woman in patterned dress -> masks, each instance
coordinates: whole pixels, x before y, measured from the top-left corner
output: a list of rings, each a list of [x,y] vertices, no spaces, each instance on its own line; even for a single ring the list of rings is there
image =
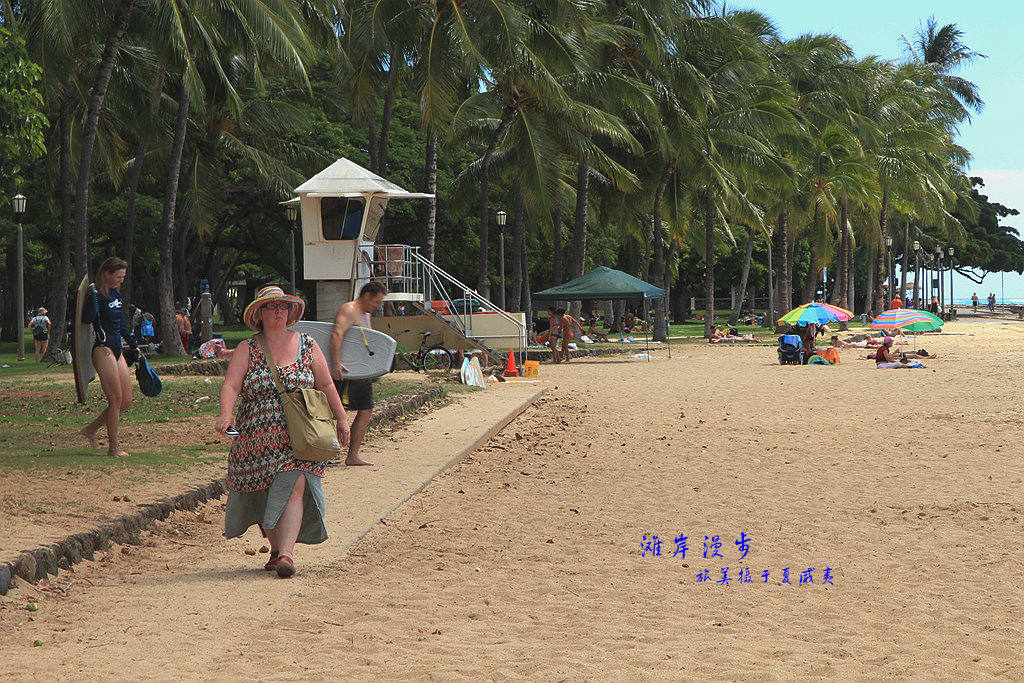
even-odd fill
[[[234,423],[238,432],[228,457],[228,496],[225,526],[227,538],[239,537],[255,523],[270,541],[271,556],[264,568],[286,579],[294,574],[293,548],[296,542],[311,544],[323,542],[328,537],[324,524],[325,501],[321,484],[325,463],[300,460],[293,457],[284,411],[257,335],[239,344],[229,365],[220,395],[221,409],[215,428],[222,434]],[[350,433],[347,415],[335,388],[323,353],[311,337],[286,329],[301,317],[305,302],[299,297],[285,294],[278,286],[261,289],[242,317],[247,326],[261,333],[270,354],[276,362],[282,382],[288,390],[313,387],[324,391],[338,424],[338,440],[346,444]],[[235,403],[240,398],[238,413],[234,416]]]

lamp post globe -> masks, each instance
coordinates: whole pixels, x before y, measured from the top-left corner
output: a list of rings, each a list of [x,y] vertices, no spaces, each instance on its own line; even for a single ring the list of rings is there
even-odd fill
[[[502,310],[506,309],[506,290],[505,267],[504,245],[505,239],[504,227],[507,220],[507,213],[500,209],[496,214],[496,224],[500,227],[499,240],[499,256],[500,266],[499,273],[501,285],[500,286],[500,295],[499,302]]]
[[[25,328],[26,322],[24,308],[24,270],[23,265],[24,257],[23,230],[22,223],[27,207],[27,199],[24,195],[19,193],[12,198],[12,206],[17,222],[16,287],[17,333],[18,350],[17,361],[25,361]]]
[[[296,203],[286,204],[286,213],[289,223],[290,261],[290,276],[291,294],[297,294],[296,283],[296,277],[295,234],[299,219],[299,207]]]

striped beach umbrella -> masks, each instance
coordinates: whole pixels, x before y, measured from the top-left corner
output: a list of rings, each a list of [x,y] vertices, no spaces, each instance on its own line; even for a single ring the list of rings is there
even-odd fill
[[[847,321],[854,317],[851,311],[830,304],[811,302],[797,307],[780,318],[778,322],[782,324],[795,325],[818,324]]]
[[[886,311],[880,314],[869,323],[869,327],[877,329],[900,329],[910,332],[923,332],[938,329],[943,325],[943,321],[932,313],[914,309],[901,308]]]

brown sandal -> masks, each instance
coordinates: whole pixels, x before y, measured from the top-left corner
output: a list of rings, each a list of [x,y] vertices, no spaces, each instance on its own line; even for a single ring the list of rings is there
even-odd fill
[[[268,562],[265,564],[264,569],[267,571],[274,571],[276,567],[279,560],[279,551],[271,551]]]
[[[277,575],[281,578],[291,578],[296,572],[295,566],[291,557],[283,554],[278,557],[276,564],[276,569]]]

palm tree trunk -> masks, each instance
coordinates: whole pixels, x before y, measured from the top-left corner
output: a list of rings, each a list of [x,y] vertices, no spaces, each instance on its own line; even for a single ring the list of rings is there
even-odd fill
[[[756,234],[753,228],[748,228],[748,239],[746,248],[744,264],[742,269],[738,295],[734,306],[729,318],[729,324],[734,325],[738,322],[746,296],[747,287],[755,237]]]
[[[885,306],[882,289],[882,284],[885,279],[886,266],[885,237],[888,231],[888,203],[889,199],[888,188],[883,188],[880,216],[880,235],[877,248],[878,252],[878,257],[873,275],[875,281],[874,285],[875,289],[873,309],[876,315],[884,310]]]
[[[561,200],[558,200],[554,208],[552,222],[552,233],[553,237],[552,241],[553,259],[553,279],[555,284],[562,284],[564,280],[563,265],[562,227],[563,215],[563,208]]]
[[[190,95],[183,81],[179,102],[175,131],[168,163],[168,174],[165,189],[164,204],[159,233],[159,246],[160,260],[158,278],[159,314],[164,354],[182,356],[185,352],[178,335],[174,309],[174,290],[172,282],[176,203],[190,104]]]
[[[528,250],[527,246],[528,238],[527,231],[529,226],[524,226],[523,237],[523,247],[518,257],[521,261],[521,268],[523,276],[522,281],[522,308],[525,314],[525,319],[529,329],[532,322],[532,312],[531,289],[529,273],[529,269]]]
[[[393,113],[395,95],[394,90],[395,86],[393,79],[389,79],[389,83],[385,92],[381,123],[380,140],[378,150],[378,169],[376,172],[383,177],[386,177],[388,160],[388,152],[390,125]],[[392,61],[392,65],[396,62]],[[392,58],[394,61],[394,54]]]
[[[510,311],[517,312],[521,310],[521,301],[523,285],[523,260],[519,256],[525,249],[525,236],[524,225],[525,203],[522,188],[516,190],[516,195],[513,222],[513,252],[514,256],[513,263],[511,301]]]
[[[147,140],[143,134],[138,143],[129,178],[125,229],[124,258],[128,265],[128,275],[121,290],[125,311],[130,310],[132,288],[134,279],[132,276],[133,268],[134,243],[136,220],[136,204],[138,187],[147,149]],[[163,90],[163,83],[166,71],[162,64],[158,71],[153,97],[150,108],[151,118],[156,119],[159,111]]]
[[[570,277],[575,278],[581,276],[584,272],[586,256],[587,236],[587,216],[589,193],[589,161],[585,158],[581,158],[577,167],[577,191],[573,232],[573,254]],[[573,316],[578,318],[581,310],[581,302],[573,300],[570,304],[570,311]]]
[[[498,126],[493,135],[481,163],[481,186],[479,219],[480,223],[480,248],[478,262],[478,271],[477,289],[485,298],[489,296],[489,261],[488,240],[489,218],[489,173],[491,159],[495,150],[500,143],[510,123],[515,110],[511,107],[506,107]]]
[[[665,191],[675,168],[670,164],[665,167],[654,197],[653,212],[652,237],[653,251],[654,285],[664,290],[667,289],[665,270],[665,253],[663,235],[662,208]],[[662,297],[654,300],[654,316],[653,337],[655,341],[667,342],[667,297]]]
[[[437,201],[436,197],[437,185],[437,133],[432,129],[428,132],[425,159],[425,176],[426,192],[434,195],[427,200],[427,212],[425,224],[425,256],[427,260],[433,261],[435,257]]]
[[[367,128],[368,150],[370,158],[370,170],[376,174],[379,166],[379,142],[376,117],[376,105],[375,101],[371,101],[371,107],[367,119]]]
[[[840,208],[839,243],[838,268],[838,290],[835,304],[845,308],[849,283],[849,264],[848,251],[851,245],[848,233],[848,201],[845,196],[841,199]]]
[[[673,314],[671,308],[673,289],[672,265],[674,264],[677,257],[677,248],[674,242],[670,240],[664,270],[664,278],[666,295],[664,300],[665,302],[667,321],[671,322],[673,318]]]
[[[846,270],[847,274],[847,286],[846,293],[847,297],[846,304],[847,309],[853,311],[855,307],[855,277],[856,271],[855,266],[853,236],[852,227],[848,223],[846,231],[846,237],[848,245],[846,254],[847,262]]]
[[[905,294],[907,282],[907,273],[909,261],[910,241],[910,225],[909,221],[903,221],[903,239],[902,246],[903,250],[901,262],[901,286],[900,290],[901,294]]]
[[[819,233],[821,213],[820,212],[820,206],[816,206],[813,216],[812,223],[810,243],[811,251],[809,268],[807,277],[803,284],[802,293],[800,304],[806,303],[812,301],[816,292],[822,265],[820,259],[819,251],[815,243],[815,239]]]
[[[71,141],[72,117],[70,96],[65,96],[62,102],[59,125],[60,135],[59,170],[59,181],[61,196],[61,242],[59,256],[49,298],[49,309],[52,323],[50,349],[61,349],[64,341],[67,317],[73,231],[73,210],[71,156]]]
[[[114,65],[132,13],[135,6],[135,0],[120,0],[114,13],[94,81],[90,91],[87,113],[82,127],[81,146],[74,210],[75,270],[79,277],[85,276],[89,269],[89,246],[88,223],[89,188],[91,177],[91,165],[94,152],[100,116],[107,92]]]
[[[704,256],[705,264],[705,287],[706,291],[704,337],[710,337],[714,316],[714,299],[715,291],[714,268],[714,220],[715,212],[713,199],[709,190],[705,190],[703,198],[704,210],[705,244]]]
[[[867,263],[866,287],[863,312],[868,313],[873,311],[874,297],[876,250],[874,246],[870,245],[866,245],[864,252],[866,257]]]
[[[789,246],[788,221],[788,214],[785,210],[779,213],[777,225],[778,257],[778,294],[777,299],[779,306],[779,316],[783,315],[792,309],[791,288],[791,266]]]

